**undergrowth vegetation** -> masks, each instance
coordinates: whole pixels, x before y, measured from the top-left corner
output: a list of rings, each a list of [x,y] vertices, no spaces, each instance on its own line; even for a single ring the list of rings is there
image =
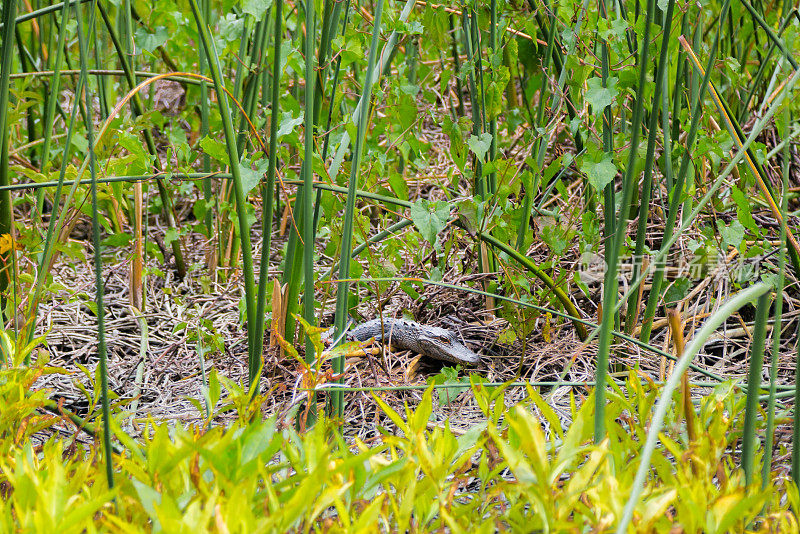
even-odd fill
[[[4,407],[0,428],[0,467],[3,473],[0,519],[4,531],[53,532],[118,531],[191,532],[392,531],[494,532],[498,530],[570,532],[583,530],[587,524],[600,531],[610,528],[622,511],[634,477],[647,420],[660,389],[631,373],[623,386],[610,392],[607,412],[608,436],[599,444],[592,444],[593,403],[572,398],[569,430],[563,431],[558,417],[535,390],[529,387],[525,400],[509,407],[503,402],[505,387],[487,387],[474,375],[471,391],[487,420],[463,433],[453,433],[448,424],[430,426],[434,390],[428,387],[417,406],[397,412],[376,394],[375,398],[391,424],[371,443],[344,441],[335,422],[322,417],[310,430],[299,434],[290,419],[263,418],[257,402],[233,385],[218,410],[240,410],[231,426],[185,426],[149,419],[137,440],[121,430],[122,417],[115,416],[111,425],[125,452],[114,453],[117,485],[109,490],[96,443],[70,439],[35,439],[50,430],[71,432],[72,423],[52,406],[47,414],[44,393],[28,391],[40,373],[54,370],[36,366],[0,371],[0,399]],[[723,383],[702,400],[697,415],[707,428],[688,448],[677,411],[670,412],[660,448],[653,461],[654,470],[635,512],[637,531],[665,531],[678,519],[686,532],[788,532],[798,528],[795,516],[787,509],[799,505],[796,487],[782,479],[760,489],[748,486],[729,452],[741,431],[742,400],[731,383]]]
[[[414,0],[115,0],[1,1],[0,70],[0,519],[3,531],[230,532],[340,531],[797,532],[800,424],[795,417],[797,365],[800,159],[797,154],[800,11],[789,2],[638,0],[608,3],[573,0],[465,0],[444,4]],[[349,340],[354,324],[381,317],[413,319],[437,348],[452,336],[474,359],[441,358],[419,346]]]

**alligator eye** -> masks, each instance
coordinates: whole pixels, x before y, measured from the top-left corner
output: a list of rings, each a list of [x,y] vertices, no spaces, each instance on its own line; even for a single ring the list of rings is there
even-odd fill
[[[452,342],[451,341],[448,337],[444,336],[435,336],[436,341],[437,341],[443,344],[449,344]]]

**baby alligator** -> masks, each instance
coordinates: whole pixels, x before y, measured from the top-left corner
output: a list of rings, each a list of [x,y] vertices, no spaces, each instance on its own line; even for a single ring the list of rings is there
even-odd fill
[[[377,318],[355,326],[347,335],[348,339],[364,342],[374,338],[402,350],[410,350],[429,357],[457,364],[472,365],[479,363],[480,356],[465,346],[453,332],[442,328],[424,325],[414,322],[401,319],[386,318],[382,320]]]

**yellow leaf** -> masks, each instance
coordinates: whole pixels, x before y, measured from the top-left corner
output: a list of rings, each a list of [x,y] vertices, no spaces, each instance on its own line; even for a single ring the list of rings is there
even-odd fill
[[[552,314],[549,312],[547,312],[544,319],[544,323],[542,331],[542,335],[545,341],[549,343],[551,340],[551,324]]]
[[[0,254],[4,254],[9,251],[12,247],[12,239],[10,234],[2,234],[0,237]]]

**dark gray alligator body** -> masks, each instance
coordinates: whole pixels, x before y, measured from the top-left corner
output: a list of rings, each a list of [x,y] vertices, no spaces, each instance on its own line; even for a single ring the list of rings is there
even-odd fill
[[[449,330],[400,319],[386,318],[382,319],[374,319],[358,325],[347,333],[349,339],[363,342],[373,338],[401,350],[410,350],[437,359],[453,363],[468,365],[474,365],[480,362],[480,356],[463,344],[456,334]]]

